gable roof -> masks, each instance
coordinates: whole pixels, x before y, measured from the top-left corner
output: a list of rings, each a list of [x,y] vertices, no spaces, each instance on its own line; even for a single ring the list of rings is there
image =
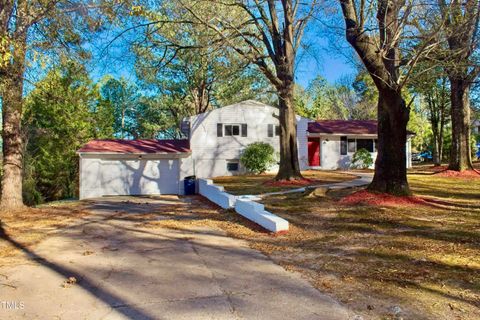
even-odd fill
[[[223,110],[231,108],[248,107],[252,107],[271,108],[279,110],[277,109],[279,108],[254,100],[245,100],[239,102],[211,109],[199,114],[194,115],[187,117],[183,119],[184,121],[189,120],[191,121],[196,118],[200,117],[204,117],[214,112],[220,112]]]
[[[368,134],[373,135],[377,134],[377,120],[316,120],[318,121],[308,123],[308,132],[311,133],[338,134]]]
[[[161,140],[151,139],[135,140],[113,139],[107,139],[105,140],[93,140],[89,142],[76,152],[81,153],[107,153],[130,154],[147,154],[170,153],[186,153],[190,152],[189,140]]]

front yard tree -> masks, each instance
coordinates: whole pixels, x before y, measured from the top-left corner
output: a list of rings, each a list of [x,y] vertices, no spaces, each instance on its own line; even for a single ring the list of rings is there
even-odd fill
[[[276,180],[293,180],[302,178],[299,165],[294,104],[295,64],[297,52],[301,44],[304,31],[308,23],[317,11],[319,3],[317,0],[304,1],[298,0],[255,0],[249,1],[229,0],[220,2],[209,0],[199,0],[192,2],[182,1],[184,7],[192,16],[195,22],[200,23],[214,31],[218,37],[249,62],[257,66],[275,88],[279,98],[280,144],[280,164]],[[208,18],[198,13],[200,8],[205,4],[210,5],[213,3],[225,9],[218,12],[212,12]],[[237,10],[238,14],[234,14],[231,10]]]
[[[92,15],[86,15],[93,10],[100,8],[107,16],[113,13],[107,11],[107,0],[103,5],[82,1],[50,0],[5,0],[0,2],[0,94],[2,101],[3,130],[2,134],[3,156],[3,172],[1,186],[2,190],[0,204],[1,209],[14,209],[23,207],[22,188],[23,154],[23,143],[21,127],[23,104],[24,75],[27,64],[27,51],[34,57],[40,52],[43,59],[42,63],[52,64],[54,59],[48,61],[48,54],[52,55],[66,49],[71,56],[73,48],[80,48],[82,34],[96,29],[100,24],[98,23],[103,16],[97,15],[97,19]]]
[[[435,48],[437,42],[436,37],[439,27],[434,28],[428,17],[431,13],[426,4],[402,1],[379,0],[373,4],[367,1],[339,0],[346,26],[346,39],[355,50],[371,77],[379,93],[377,110],[378,116],[378,153],[375,165],[375,172],[373,180],[369,186],[369,190],[398,195],[410,195],[406,166],[406,150],[407,128],[412,100],[405,101],[403,91],[412,71],[419,59]]]
[[[464,1],[454,0],[448,2],[444,0],[438,0],[442,15],[445,21],[446,28],[445,29],[448,45],[448,49],[445,55],[446,64],[445,68],[450,82],[451,92],[450,96],[451,104],[452,143],[449,166],[450,170],[462,171],[468,169],[472,169],[470,133],[470,101],[469,96],[471,88],[480,73],[480,65],[475,60],[478,47],[479,35],[480,1],[476,0],[468,0]]]

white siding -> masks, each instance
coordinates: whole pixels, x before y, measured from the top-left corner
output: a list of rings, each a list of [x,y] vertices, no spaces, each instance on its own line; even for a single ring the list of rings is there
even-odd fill
[[[320,152],[321,164],[320,168],[325,170],[348,169],[350,166],[354,153],[347,150],[347,155],[340,155],[341,141],[341,135],[321,135]],[[411,138],[407,139],[406,150],[407,162],[406,164],[407,168],[411,168]],[[377,136],[347,135],[347,139],[377,139]],[[377,156],[377,152],[372,152],[371,154],[373,161],[373,165],[369,168],[373,169]]]
[[[159,158],[146,158],[139,159],[138,156],[124,155],[117,155],[113,156],[103,155],[83,155],[80,159],[80,199],[93,198],[108,195],[144,195],[167,194],[177,194],[183,191],[183,182],[181,185],[179,179],[180,166],[179,161],[184,160],[174,156],[167,158],[163,156]]]
[[[480,134],[480,120],[474,120],[472,124],[472,129],[474,134]]]
[[[268,137],[268,124],[279,125],[278,117],[279,111],[277,108],[253,101],[247,101],[220,108],[195,116],[189,118],[191,125],[190,145],[192,152],[191,172],[185,173],[187,175],[194,174],[199,178],[206,178],[233,174],[227,170],[227,162],[231,161],[238,162],[242,153],[246,146],[254,142],[261,141],[270,143],[278,153],[279,151],[279,136]],[[227,136],[217,137],[217,123],[228,124],[247,124],[247,137],[237,136]],[[306,137],[307,119],[300,119],[297,129],[305,137],[299,137],[299,152],[303,158],[307,158],[306,149]],[[240,170],[235,173],[241,173],[245,171],[240,166]]]
[[[327,169],[331,170],[336,169],[341,167],[340,164],[341,157],[340,154],[340,136],[322,136],[320,146],[320,156],[321,160],[320,164],[322,169]]]
[[[307,136],[308,122],[312,121],[312,120],[298,116],[297,117],[297,134],[298,148],[299,160],[300,170],[304,170],[308,169],[309,165],[308,160],[308,138]]]

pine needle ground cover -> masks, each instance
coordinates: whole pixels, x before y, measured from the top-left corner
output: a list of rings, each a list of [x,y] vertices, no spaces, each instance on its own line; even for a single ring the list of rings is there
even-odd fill
[[[380,204],[342,203],[342,199],[362,190],[354,189],[331,192],[318,196],[306,195],[301,193],[269,197],[264,200],[267,209],[287,219],[290,223],[290,230],[287,234],[277,235],[266,233],[230,211],[206,213],[194,221],[164,221],[157,223],[165,227],[182,228],[200,224],[223,228],[229,235],[244,239],[287,269],[301,272],[306,277],[319,289],[330,294],[367,319],[480,319],[480,179],[467,179],[437,176],[434,172],[418,170],[408,176],[415,197],[423,201],[396,204],[389,201],[386,205]]]
[[[56,204],[45,205],[38,208],[34,208],[26,207],[21,210],[10,212],[0,212],[3,231],[11,238],[23,246],[27,248],[38,243],[53,233],[73,223],[84,221],[81,219],[86,217],[90,214],[82,208],[78,202],[64,203],[60,202]],[[16,263],[17,259],[22,257],[22,251],[6,240],[0,237],[0,266]]]
[[[293,181],[290,183],[283,181],[274,182],[275,174],[244,175],[220,177],[214,178],[214,183],[220,185],[224,186],[226,191],[232,194],[238,195],[251,194],[259,194],[279,191],[298,188],[313,185],[326,184],[346,181],[356,179],[355,175],[346,174],[338,171],[330,171],[309,170],[301,172],[305,180]]]

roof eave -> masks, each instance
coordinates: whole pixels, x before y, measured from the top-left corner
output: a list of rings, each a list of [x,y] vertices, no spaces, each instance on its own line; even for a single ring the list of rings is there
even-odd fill
[[[183,152],[134,152],[136,153],[128,152],[109,152],[97,151],[93,152],[89,151],[77,151],[76,154],[81,155],[87,154],[90,155],[134,155],[138,156],[143,155],[166,155],[173,154],[178,155],[182,154],[189,155],[192,153],[190,149],[189,151]]]

